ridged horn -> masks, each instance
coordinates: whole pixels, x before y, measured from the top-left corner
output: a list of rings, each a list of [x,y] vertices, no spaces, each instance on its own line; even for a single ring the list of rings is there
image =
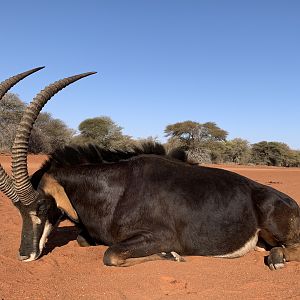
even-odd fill
[[[7,91],[20,81],[26,77],[44,68],[45,67],[38,67],[19,74],[11,77],[4,81],[0,83],[0,100],[7,92]]]
[[[0,191],[4,193],[7,197],[11,199],[14,203],[19,201],[19,199],[15,191],[14,187],[13,182],[9,175],[8,175],[0,164]],[[38,67],[19,74],[11,77],[4,81],[0,83],[0,101],[3,97],[8,91],[10,89],[21,80],[35,72],[36,72],[44,68],[45,67]]]
[[[19,199],[15,191],[12,179],[10,177],[5,171],[1,165],[0,166],[0,191],[2,192],[14,203],[19,201]]]
[[[56,93],[72,83],[80,79],[96,73],[97,72],[88,72],[63,79],[55,82],[48,86],[37,95],[26,109],[18,128],[12,152],[12,170],[16,192],[22,204],[27,205],[31,204],[37,198],[38,194],[34,189],[29,178],[27,166],[27,157],[29,137],[34,123],[43,107]]]

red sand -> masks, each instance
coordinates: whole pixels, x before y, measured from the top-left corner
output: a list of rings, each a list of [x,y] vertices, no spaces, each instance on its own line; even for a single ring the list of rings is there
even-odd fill
[[[258,252],[252,251],[242,258],[234,259],[222,259],[203,257],[186,257],[186,263],[179,263],[164,261],[154,261],[126,268],[116,268],[103,266],[102,259],[106,247],[102,246],[82,248],[77,245],[76,238],[76,230],[70,222],[64,222],[50,239],[45,248],[46,254],[37,261],[26,263],[19,262],[16,257],[18,249],[21,226],[21,219],[17,210],[1,192],[0,197],[0,299],[134,299],[138,300],[147,299],[282,299],[290,298],[300,299],[300,263],[292,262],[287,264],[286,268],[272,272],[264,264],[264,257],[268,252]],[[220,166],[251,178],[262,183],[271,185],[291,196],[300,203],[300,169],[237,167]],[[30,171],[37,169],[45,157],[41,156],[29,156]],[[0,163],[8,170],[10,165],[10,159],[6,156],[0,156]]]

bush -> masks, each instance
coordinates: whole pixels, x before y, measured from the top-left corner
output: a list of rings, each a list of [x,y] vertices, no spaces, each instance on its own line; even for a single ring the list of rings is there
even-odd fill
[[[250,162],[251,158],[251,148],[249,143],[247,140],[239,139],[241,138],[237,138],[230,141],[227,141],[225,145],[225,149],[224,158],[225,162],[235,163],[240,164],[247,164]]]
[[[58,119],[53,119],[49,113],[40,113],[35,123],[30,137],[29,146],[29,152],[36,153],[48,153],[54,151],[54,149],[69,143],[74,133],[72,129],[68,128],[65,123]],[[4,96],[0,103],[0,151],[5,152],[10,152],[12,148],[17,127],[19,124],[26,106],[24,102],[21,101],[17,95],[8,93],[8,94]]]
[[[80,144],[93,143],[98,145],[104,148],[111,149],[116,148],[114,149],[120,148],[124,149],[131,146],[135,143],[130,136],[124,135],[122,133],[122,127],[118,126],[111,118],[104,116],[101,117],[89,118],[80,123],[79,127],[80,133],[79,135],[75,136],[72,140],[73,143]]]
[[[291,154],[291,152],[290,148],[286,144],[278,142],[269,142],[263,141],[252,145],[252,152],[251,154],[252,158],[251,158],[253,163],[258,164],[262,164],[272,166],[288,166],[289,164],[289,158]]]

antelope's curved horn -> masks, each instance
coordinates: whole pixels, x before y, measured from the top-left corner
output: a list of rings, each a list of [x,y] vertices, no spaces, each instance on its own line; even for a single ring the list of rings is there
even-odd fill
[[[34,190],[29,178],[27,166],[27,157],[29,137],[34,123],[43,107],[51,98],[55,94],[70,84],[82,78],[97,73],[95,72],[88,72],[63,79],[55,82],[48,86],[37,95],[26,109],[18,128],[12,151],[12,170],[16,192],[23,205],[28,205],[35,201],[38,195],[38,192]]]
[[[7,91],[20,81],[31,74],[40,70],[44,68],[45,67],[38,67],[19,74],[11,77],[4,81],[0,83],[0,100],[1,100],[3,96],[7,93]]]
[[[13,182],[9,175],[8,175],[0,164],[0,191],[1,191],[15,203],[15,202],[19,201],[19,199],[15,191],[13,184]],[[6,80],[0,83],[0,101],[10,88],[11,88],[20,81],[31,74],[40,70],[44,68],[45,67],[38,67],[19,74],[9,78]]]
[[[19,199],[15,191],[12,179],[10,177],[5,171],[1,165],[0,166],[0,191],[4,193],[13,203],[15,203],[19,201]]]

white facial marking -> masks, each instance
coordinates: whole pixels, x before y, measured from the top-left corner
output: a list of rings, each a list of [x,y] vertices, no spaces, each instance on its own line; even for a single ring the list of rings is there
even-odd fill
[[[240,257],[244,255],[251,250],[255,248],[258,240],[258,234],[259,230],[257,230],[253,237],[252,237],[246,242],[244,246],[243,246],[239,249],[231,253],[229,253],[227,254],[214,256],[214,257],[225,258],[233,258]]]
[[[35,253],[36,252],[31,253],[29,258],[25,260],[21,261],[24,262],[29,262],[34,260],[38,258],[41,254],[45,244],[47,240],[47,238],[51,231],[53,227],[49,222],[48,219],[45,223],[44,230],[39,242],[39,254]],[[41,221],[35,214],[35,212],[30,212],[30,215],[33,223],[34,231],[37,224],[42,224],[35,222],[37,218],[41,223]],[[34,236],[33,239],[34,244],[38,243],[37,242],[36,236]]]
[[[30,212],[29,213],[29,214],[31,218],[33,225],[37,225],[41,224],[41,220],[36,214],[36,212],[32,211]]]
[[[48,219],[45,224],[43,233],[41,238],[39,242],[39,247],[40,253],[41,253],[47,240],[47,238],[52,230],[53,226],[49,222]]]
[[[32,261],[36,259],[36,253],[31,253],[29,258],[25,260],[21,261],[24,262],[28,262]]]

